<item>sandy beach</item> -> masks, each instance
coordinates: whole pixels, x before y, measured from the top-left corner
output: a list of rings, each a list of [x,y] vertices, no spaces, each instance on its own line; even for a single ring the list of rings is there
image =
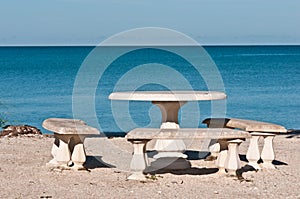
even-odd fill
[[[1,0],[0,5],[0,103],[0,199],[107,199],[190,199],[300,199],[300,11],[300,0],[284,1],[207,1],[154,1],[138,0],[107,1],[101,0],[7,1]],[[209,149],[215,141],[220,143],[210,155]],[[178,170],[167,170],[171,161]],[[215,161],[219,147],[222,155]],[[269,163],[261,168],[255,163],[264,163]],[[155,166],[161,169],[163,164],[166,170],[155,170]],[[259,160],[258,146],[263,158]]]
[[[170,173],[163,173],[157,174],[146,182],[131,181],[125,180],[130,173],[126,169],[114,168],[110,168],[106,165],[98,162],[101,158],[93,157],[91,153],[91,143],[86,139],[87,155],[87,165],[89,171],[58,170],[47,167],[46,164],[51,158],[50,152],[54,138],[37,135],[32,137],[25,136],[13,137],[4,137],[0,138],[0,190],[0,198],[300,198],[299,180],[300,178],[300,154],[299,156],[300,142],[300,135],[282,135],[276,136],[274,141],[276,156],[276,160],[274,163],[277,169],[254,171],[249,171],[242,173],[243,179],[238,179],[234,177],[221,176],[218,174],[213,162],[205,161],[203,159],[197,160],[191,160],[192,165],[192,169],[186,171]],[[123,138],[114,138],[108,140],[113,144],[129,154],[132,152],[131,144]],[[243,167],[247,163],[244,158],[249,141],[245,141],[240,147],[240,151]],[[129,156],[124,156],[124,161],[116,157],[118,161],[122,161],[124,165],[130,160]],[[197,150],[196,144],[191,144],[192,150]],[[113,156],[106,160],[115,158]],[[103,160],[107,159],[103,156]]]

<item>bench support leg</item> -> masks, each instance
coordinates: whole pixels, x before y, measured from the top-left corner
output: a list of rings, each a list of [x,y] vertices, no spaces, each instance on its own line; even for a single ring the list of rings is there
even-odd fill
[[[69,141],[66,137],[65,139],[61,138],[59,140],[59,146],[57,150],[57,153],[55,158],[59,166],[61,166],[67,168],[68,166],[68,164],[71,159],[71,154],[69,149],[68,142]]]
[[[215,142],[218,140],[212,139],[209,147],[209,150],[211,154],[210,155],[207,159],[212,160],[218,159],[217,158],[220,152],[220,144]]]
[[[73,137],[74,146],[72,154],[71,159],[74,164],[75,165],[71,168],[78,170],[84,169],[83,164],[85,163],[86,159],[86,155],[83,142],[84,142],[84,137],[76,136]]]
[[[59,139],[55,138],[55,140],[52,146],[51,153],[51,154],[53,157],[53,159],[49,161],[46,165],[49,166],[57,166],[58,164],[57,159],[56,157],[58,152],[59,146]]]
[[[260,135],[256,135],[255,133],[251,133],[250,143],[248,149],[247,154],[246,152],[246,157],[249,162],[248,165],[252,166],[253,168],[257,170],[258,170],[262,168],[258,165],[258,161],[260,158],[260,154],[258,144],[258,142]]]
[[[145,181],[146,179],[145,174],[144,176],[143,172],[147,166],[146,153],[146,145],[149,140],[137,140],[139,141],[133,140],[129,140],[133,145],[133,154],[130,167],[131,167],[132,174],[126,179],[131,180],[136,180]]]
[[[223,174],[227,173],[226,172],[225,167],[225,162],[227,157],[228,151],[228,144],[226,140],[218,140],[218,143],[220,147],[220,151],[217,157],[215,164],[219,169],[218,173]]]
[[[74,169],[79,170],[84,169],[83,164],[84,164],[86,160],[86,156],[83,141],[84,143],[84,136],[74,135],[61,135],[55,134],[55,139],[51,152],[54,158],[48,163],[47,162],[47,166],[54,167],[58,167],[64,169]],[[72,162],[75,165],[71,166]]]
[[[264,145],[261,153],[261,157],[263,161],[262,165],[264,168],[268,168],[275,169],[275,167],[272,163],[272,162],[275,158],[275,155],[273,147],[273,140],[275,136],[275,134],[265,134],[264,136],[263,134],[264,140]]]
[[[241,167],[239,156],[239,146],[242,142],[242,140],[238,139],[234,140],[228,141],[228,154],[225,163],[225,168],[227,169],[228,175],[232,176],[236,176],[237,175],[236,173],[237,169],[240,169]]]

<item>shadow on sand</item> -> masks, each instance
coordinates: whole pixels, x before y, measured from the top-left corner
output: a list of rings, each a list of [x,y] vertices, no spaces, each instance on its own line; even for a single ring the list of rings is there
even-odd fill
[[[151,167],[150,167],[145,170],[146,175],[147,174],[153,175],[158,174],[162,174],[169,173],[177,175],[205,175],[212,174],[218,172],[218,168],[199,168],[193,167],[188,169],[180,170],[167,170],[161,169],[153,171],[152,172]]]
[[[204,159],[210,155],[210,152],[206,151],[198,151],[188,150],[183,154],[186,154],[188,156],[187,160],[197,160]]]
[[[288,130],[288,134],[290,134],[285,138],[292,138],[297,137],[295,138],[300,138],[300,130],[293,129],[289,129],[291,130]]]
[[[280,160],[273,160],[272,163],[274,165],[280,166],[281,165],[289,165],[287,163],[279,161]],[[244,162],[248,162],[247,157],[246,159],[246,155],[239,155],[240,160]],[[259,159],[258,164],[263,163],[262,159]]]
[[[188,156],[187,160],[196,160],[205,159],[208,155],[209,157],[210,152],[202,151],[200,151],[188,150],[183,153],[185,154]],[[147,150],[147,156],[150,158],[152,158],[157,154],[159,153],[155,150],[149,150],[148,152]]]
[[[245,165],[245,166],[237,170],[236,173],[239,180],[245,180],[242,176],[243,173],[251,171],[257,171],[255,172],[259,171],[257,170],[253,167],[249,165]],[[282,165],[288,165],[287,163],[276,160],[274,160],[273,159],[272,164],[277,166]],[[246,162],[248,162],[247,158],[246,160],[246,155],[239,155],[240,160]],[[262,163],[263,161],[260,159],[258,162],[258,164]]]
[[[115,168],[115,166],[113,165],[111,165],[102,161],[102,156],[86,156],[86,161],[83,166],[87,169],[105,168]]]

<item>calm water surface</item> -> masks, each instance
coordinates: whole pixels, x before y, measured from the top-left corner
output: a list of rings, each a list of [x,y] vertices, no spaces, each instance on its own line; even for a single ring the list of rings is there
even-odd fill
[[[289,129],[300,129],[300,108],[299,104],[300,94],[300,46],[229,46],[225,47],[213,46],[204,48],[214,61],[222,76],[226,93],[228,97],[226,101],[227,109],[225,114],[229,117],[237,117],[277,123],[283,125]],[[13,124],[27,124],[36,126],[46,132],[41,126],[43,120],[50,117],[72,117],[72,95],[74,83],[78,70],[88,54],[92,51],[93,47],[0,47],[0,66],[1,70],[0,77],[0,116]],[[95,97],[96,107],[96,114],[101,127],[101,131],[109,133],[127,131],[134,127],[151,126],[156,127],[160,125],[160,113],[158,108],[146,102],[136,103],[130,103],[130,115],[135,126],[130,125],[120,128],[113,119],[111,108],[111,103],[107,98],[109,94],[114,91],[115,86],[119,79],[136,65],[142,64],[154,58],[159,63],[170,65],[181,73],[191,84],[195,90],[207,90],[205,82],[188,65],[184,60],[174,58],[169,54],[148,48],[132,53],[128,56],[122,57],[108,67],[98,84]],[[197,125],[202,127],[201,120],[211,116],[211,109],[210,102],[199,102],[201,118]],[[161,85],[150,84],[141,86],[138,90],[165,90]],[[191,127],[187,119],[182,118],[181,125],[187,127]],[[141,74],[136,74],[136,81],[140,81]],[[167,72],[164,77],[173,81]],[[187,104],[182,110],[191,108]],[[192,52],[190,56],[198,56]],[[120,106],[126,102],[118,102]],[[121,87],[126,90],[126,84]],[[124,114],[124,120],[128,117]],[[118,116],[122,118],[122,113]]]

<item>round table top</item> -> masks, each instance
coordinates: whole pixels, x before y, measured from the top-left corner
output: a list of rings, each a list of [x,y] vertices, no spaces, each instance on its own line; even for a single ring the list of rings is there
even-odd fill
[[[133,91],[129,92],[116,92],[112,93],[109,95],[109,99],[114,100],[123,100],[144,101],[191,101],[210,100],[219,100],[224,99],[226,98],[226,94],[222,92],[212,91]]]

